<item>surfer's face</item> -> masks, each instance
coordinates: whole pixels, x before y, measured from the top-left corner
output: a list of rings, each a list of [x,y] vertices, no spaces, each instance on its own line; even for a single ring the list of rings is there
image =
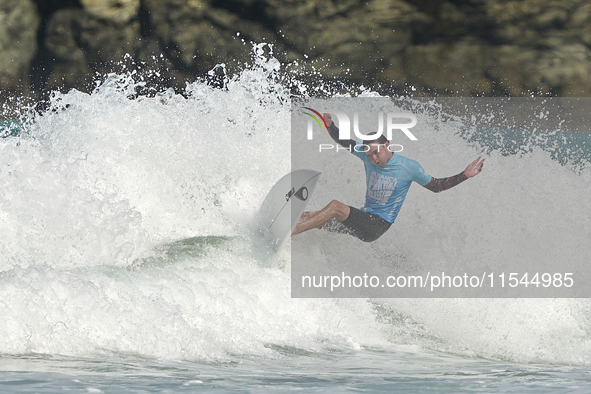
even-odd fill
[[[367,156],[369,157],[372,164],[383,167],[389,160],[392,157],[392,153],[388,149],[388,142],[383,144],[375,143],[370,143],[366,152]]]

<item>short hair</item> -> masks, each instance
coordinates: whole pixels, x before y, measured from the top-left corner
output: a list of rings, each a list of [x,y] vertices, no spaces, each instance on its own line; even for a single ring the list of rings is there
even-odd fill
[[[389,141],[387,139],[382,133],[377,139],[367,139],[363,141],[363,142],[364,145],[368,145],[372,143],[384,144]],[[367,135],[367,137],[369,137],[374,136],[378,134],[377,132],[373,132]]]

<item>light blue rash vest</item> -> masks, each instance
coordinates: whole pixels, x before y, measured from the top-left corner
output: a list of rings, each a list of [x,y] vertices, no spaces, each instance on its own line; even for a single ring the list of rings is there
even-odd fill
[[[360,158],[364,163],[366,175],[366,197],[365,204],[362,210],[369,213],[377,215],[389,222],[393,223],[397,216],[404,201],[411,184],[413,180],[423,186],[430,182],[432,177],[426,173],[419,163],[411,159],[393,153],[392,157],[383,168],[372,164],[370,159],[363,150],[357,152],[354,148],[350,150],[354,155]]]

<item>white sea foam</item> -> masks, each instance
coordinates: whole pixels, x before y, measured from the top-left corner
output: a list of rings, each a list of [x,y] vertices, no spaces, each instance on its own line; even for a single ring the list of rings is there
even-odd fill
[[[0,354],[46,353],[78,356],[129,354],[169,359],[225,361],[238,354],[277,356],[277,349],[320,351],[329,347],[391,346],[399,344],[477,356],[529,362],[589,363],[589,308],[586,300],[436,300],[290,299],[290,253],[303,244],[322,256],[322,244],[341,241],[344,236],[315,231],[293,239],[277,258],[259,244],[252,220],[271,185],[290,170],[290,118],[289,87],[277,81],[278,62],[259,53],[253,64],[236,76],[227,78],[225,88],[213,88],[200,81],[187,86],[185,96],[168,91],[153,97],[130,98],[139,82],[131,75],[108,75],[91,95],[75,91],[54,95],[49,111],[28,121],[21,135],[0,140],[0,311]],[[372,246],[349,238],[330,259],[362,257],[369,248],[394,264],[416,264],[441,268],[455,262],[495,263],[502,267],[538,259],[584,259],[591,254],[588,241],[591,228],[584,216],[590,209],[591,182],[588,168],[578,173],[552,159],[547,151],[534,148],[532,153],[510,156],[489,152],[483,175],[438,196],[413,186],[394,228]],[[439,177],[457,174],[484,149],[458,135],[456,122],[448,125],[426,126],[420,130],[420,144],[408,145],[403,154],[419,161],[430,174]],[[362,167],[354,157],[339,155],[309,165],[324,172],[310,208],[319,208],[335,197],[353,205],[362,205],[365,184]],[[202,237],[193,253],[171,253],[164,244],[188,237]],[[227,237],[213,245],[210,236]]]

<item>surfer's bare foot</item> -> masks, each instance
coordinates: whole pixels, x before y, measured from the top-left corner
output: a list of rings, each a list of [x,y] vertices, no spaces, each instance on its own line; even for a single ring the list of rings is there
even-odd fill
[[[333,217],[340,221],[345,220],[349,215],[350,211],[350,207],[336,200],[333,200],[325,207],[322,210],[314,212],[309,215],[308,219],[298,223],[292,233],[292,236],[311,229],[320,227]]]

